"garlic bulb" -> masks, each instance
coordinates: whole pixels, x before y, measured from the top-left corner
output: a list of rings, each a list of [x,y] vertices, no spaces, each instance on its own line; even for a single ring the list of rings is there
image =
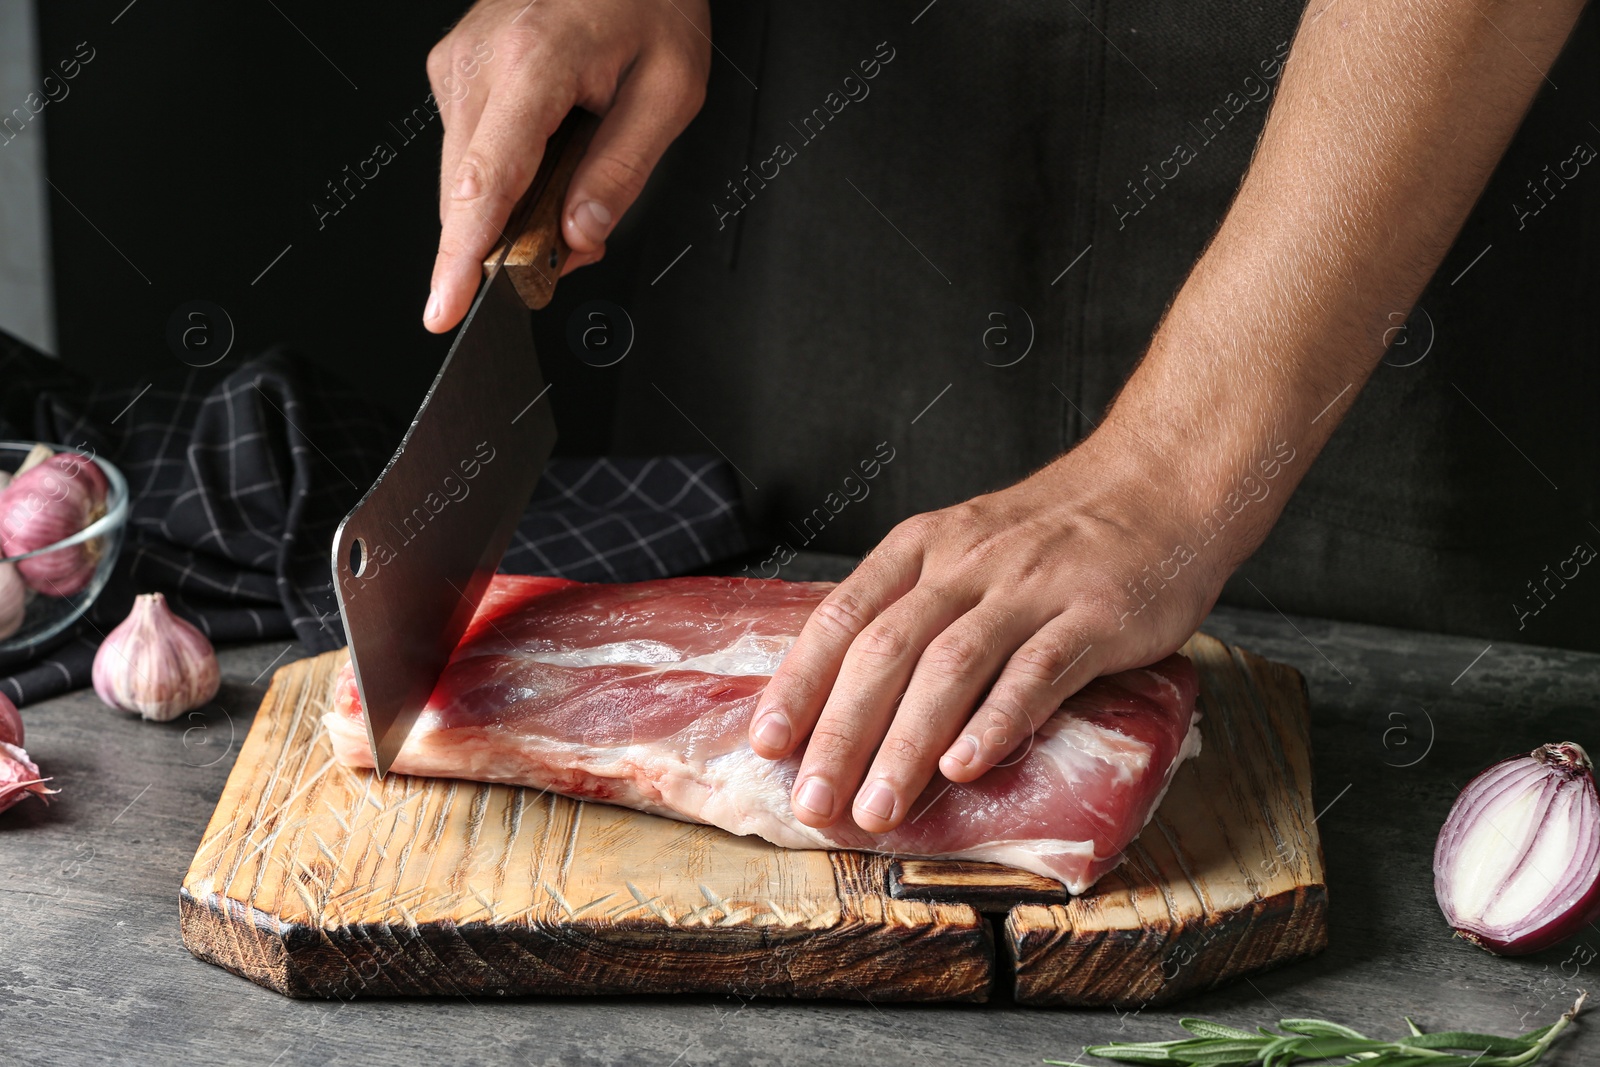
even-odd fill
[[[26,614],[27,586],[13,563],[0,563],[0,640],[9,637],[21,628]]]
[[[104,513],[108,484],[104,474],[88,458],[75,453],[59,453],[24,469],[0,495],[0,554],[13,556],[37,550],[75,534]],[[16,566],[28,586],[47,595],[66,597],[80,592],[93,578],[99,556],[99,545],[92,540],[17,562]]]
[[[106,704],[128,711],[137,711],[146,719],[165,722],[214,698],[221,682],[218,663],[211,643],[197,628],[172,613],[161,593],[139,595],[129,616],[105,638],[95,656],[92,673],[95,691]]]
[[[30,795],[37,795],[42,799],[56,792],[44,786],[39,769],[22,749],[23,731],[22,720],[13,703],[4,694],[0,694],[0,813]]]
[[[104,473],[91,458],[80,453],[67,452],[51,455],[44,464],[61,472],[69,479],[84,486],[90,495],[92,517],[97,518],[104,513],[104,503],[109,491],[109,481]]]

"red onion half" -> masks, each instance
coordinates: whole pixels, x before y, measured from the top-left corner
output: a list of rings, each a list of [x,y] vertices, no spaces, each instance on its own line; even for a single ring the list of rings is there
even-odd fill
[[[1460,936],[1490,951],[1508,956],[1537,952],[1571,936],[1600,916],[1600,805],[1589,757],[1576,742],[1544,744],[1529,754],[1501,761],[1477,776],[1461,791],[1438,837],[1434,858],[1435,892],[1445,918]]]

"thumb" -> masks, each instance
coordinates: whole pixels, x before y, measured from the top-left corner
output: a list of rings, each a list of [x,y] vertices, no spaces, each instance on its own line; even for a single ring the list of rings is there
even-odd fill
[[[697,83],[694,77],[663,64],[655,68],[636,72],[625,81],[596,132],[587,153],[574,174],[563,218],[563,233],[577,260],[590,263],[603,253],[605,242],[615,225],[636,200],[664,151],[694,116],[704,99],[703,80]]]

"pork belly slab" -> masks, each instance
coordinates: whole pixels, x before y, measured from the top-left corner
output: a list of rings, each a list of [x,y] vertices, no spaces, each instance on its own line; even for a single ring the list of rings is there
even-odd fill
[[[882,836],[861,831],[846,817],[825,831],[807,827],[793,817],[788,796],[800,760],[768,761],[751,751],[745,734],[760,691],[831,584],[698,576],[628,584],[586,584],[545,577],[496,575],[479,609],[393,766],[398,773],[530,786],[585,800],[608,802],[761,838],[783,847],[864,849],[908,856],[963,858],[1010,864],[1060,881],[1078,894],[1113,867],[1150,818],[1181,762],[1199,752],[1196,670],[1183,656],[1096,680],[1075,696],[1010,760],[970,785],[954,785],[937,775],[902,826]],[[373,766],[353,673],[347,664],[326,722],[337,759],[351,767]]]

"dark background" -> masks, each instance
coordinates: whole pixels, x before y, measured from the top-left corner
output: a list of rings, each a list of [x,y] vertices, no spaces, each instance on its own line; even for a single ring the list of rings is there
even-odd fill
[[[276,1],[220,7],[191,0],[156,3],[111,0],[88,4],[39,4],[42,70],[86,40],[97,54],[75,80],[71,96],[47,110],[59,349],[65,361],[98,374],[134,377],[167,371],[177,362],[164,337],[171,312],[189,300],[204,299],[225,307],[237,330],[232,359],[282,340],[316,353],[398,410],[415,403],[448,343],[424,333],[417,311],[425,297],[438,216],[429,206],[436,184],[438,119],[429,135],[399,149],[399,157],[320,233],[310,204],[326,197],[323,184],[370,154],[376,140],[399,141],[387,123],[408,113],[429,92],[421,59],[453,18],[460,4],[337,5]],[[253,286],[252,281],[289,245],[292,249]],[[312,46],[290,23],[291,19],[317,42]]]
[[[425,0],[403,4],[330,4],[285,0],[222,6],[194,1],[39,5],[42,72],[50,72],[85,40],[95,50],[64,100],[46,107],[58,346],[63,361],[100,377],[167,380],[187,370],[168,345],[167,324],[177,308],[193,300],[206,300],[225,309],[236,331],[230,362],[283,342],[308,352],[401,416],[412,414],[447,351],[450,336],[431,336],[420,324],[438,234],[437,173],[441,125],[435,117],[424,134],[406,143],[394,129],[430,92],[423,65],[427,52],[468,5],[462,0]],[[547,375],[563,380],[562,451],[592,454],[607,448],[607,420],[575,413],[604,377],[571,357],[563,340],[565,311],[598,287],[580,277],[563,282],[562,303],[537,320]],[[331,203],[325,184],[370,155],[379,140],[393,146],[397,157],[319,228],[314,202]]]

